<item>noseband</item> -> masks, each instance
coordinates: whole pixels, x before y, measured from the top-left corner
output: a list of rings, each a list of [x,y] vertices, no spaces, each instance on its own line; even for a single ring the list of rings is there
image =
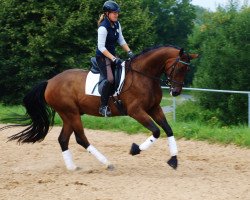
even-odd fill
[[[184,86],[184,82],[180,82],[173,79],[173,75],[175,70],[178,63],[181,63],[187,66],[191,65],[190,64],[190,63],[182,61],[180,58],[181,57],[176,58],[176,61],[170,66],[171,70],[170,74],[169,75],[168,77],[167,73],[165,73],[167,78],[166,83],[167,86],[171,87],[172,83],[182,86]]]

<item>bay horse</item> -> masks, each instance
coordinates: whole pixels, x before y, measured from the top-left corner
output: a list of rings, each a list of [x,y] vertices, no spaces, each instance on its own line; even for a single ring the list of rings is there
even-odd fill
[[[30,91],[24,98],[23,102],[26,109],[26,114],[20,120],[30,120],[24,125],[9,125],[1,129],[9,128],[16,126],[29,126],[22,131],[7,138],[10,140],[16,140],[20,143],[33,143],[42,141],[45,137],[53,125],[55,113],[57,111],[63,122],[62,129],[58,139],[62,152],[63,159],[68,170],[73,170],[77,169],[72,158],[72,155],[68,147],[70,136],[74,133],[77,143],[83,147],[109,169],[115,168],[108,159],[90,143],[85,135],[83,125],[81,119],[81,115],[86,114],[96,116],[100,116],[98,110],[100,103],[100,97],[88,95],[85,94],[85,82],[88,71],[80,69],[70,69],[61,73],[46,81],[41,82]],[[126,61],[126,74],[123,87],[118,97],[122,102],[127,115],[135,119],[145,127],[152,132],[152,135],[139,145],[133,143],[130,150],[130,155],[136,155],[147,149],[156,142],[160,135],[160,130],[156,124],[158,124],[167,134],[170,153],[171,157],[167,162],[172,168],[176,169],[178,165],[177,155],[178,151],[172,129],[168,123],[160,105],[162,97],[161,80],[161,74],[166,74],[171,95],[176,96],[181,93],[185,76],[189,68],[190,60],[196,58],[198,54],[188,54],[181,48],[170,46],[159,46],[144,51],[140,54],[136,55],[133,59]],[[109,106],[113,116],[123,115],[110,99]]]

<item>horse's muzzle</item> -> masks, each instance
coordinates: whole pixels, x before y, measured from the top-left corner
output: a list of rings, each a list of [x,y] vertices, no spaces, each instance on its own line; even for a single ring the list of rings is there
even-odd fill
[[[170,95],[174,97],[175,97],[181,94],[182,88],[170,88]]]

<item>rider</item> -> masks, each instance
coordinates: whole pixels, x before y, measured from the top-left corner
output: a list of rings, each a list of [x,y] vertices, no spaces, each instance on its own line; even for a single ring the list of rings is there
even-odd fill
[[[120,23],[118,21],[118,17],[120,10],[119,5],[114,1],[109,1],[104,2],[103,9],[103,13],[100,17],[98,24],[98,46],[96,52],[96,58],[101,75],[104,77],[104,82],[103,87],[101,93],[101,104],[99,110],[100,114],[106,117],[111,116],[111,112],[108,106],[108,102],[110,94],[110,89],[112,84],[114,80],[114,76],[113,75],[112,70],[115,66],[119,67],[121,65],[122,61],[120,58],[116,57],[115,48],[115,43],[118,42],[121,47],[127,52],[129,57],[131,58],[134,56],[123,37]]]

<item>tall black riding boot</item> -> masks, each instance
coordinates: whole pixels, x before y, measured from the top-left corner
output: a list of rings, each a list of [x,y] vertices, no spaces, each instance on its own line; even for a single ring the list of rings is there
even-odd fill
[[[111,112],[108,106],[109,97],[110,89],[111,85],[110,82],[106,81],[105,82],[102,89],[101,100],[101,105],[99,109],[99,112],[102,116],[107,117],[111,116]]]

